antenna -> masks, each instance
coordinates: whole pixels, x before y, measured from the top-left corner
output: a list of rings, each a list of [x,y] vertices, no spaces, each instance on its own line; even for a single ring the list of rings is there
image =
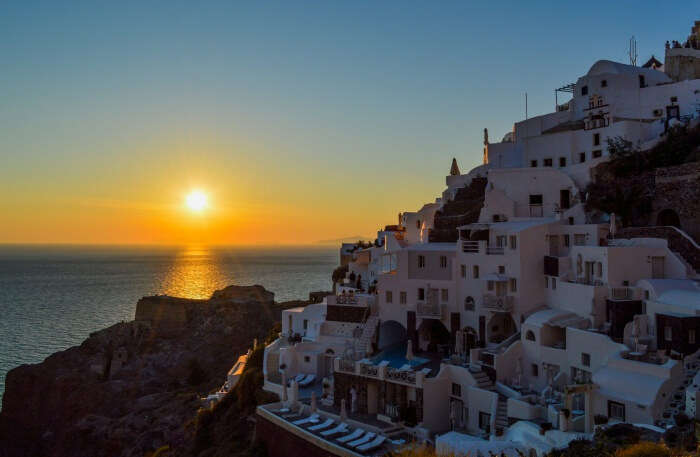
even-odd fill
[[[630,63],[633,67],[637,65],[637,42],[634,36],[632,36],[629,41],[629,47],[628,52]]]

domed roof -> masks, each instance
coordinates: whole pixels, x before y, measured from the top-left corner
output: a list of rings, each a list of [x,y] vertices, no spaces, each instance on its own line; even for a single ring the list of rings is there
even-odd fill
[[[608,60],[599,60],[592,65],[587,74],[587,76],[593,76],[609,74],[626,74],[630,75],[641,74],[659,81],[670,81],[670,78],[662,72],[651,68],[646,68],[634,66]]]

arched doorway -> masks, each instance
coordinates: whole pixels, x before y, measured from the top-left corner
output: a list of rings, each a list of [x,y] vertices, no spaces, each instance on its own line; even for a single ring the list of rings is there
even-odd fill
[[[516,325],[509,313],[504,313],[500,312],[498,313],[494,313],[487,325],[487,340],[491,343],[499,343],[516,333],[517,329]]]
[[[418,329],[419,341],[419,346],[421,350],[431,352],[438,352],[440,349],[445,348],[449,351],[452,339],[449,331],[441,321],[436,319],[424,319],[421,323]]]
[[[657,226],[672,226],[680,229],[681,227],[679,215],[673,210],[668,208],[659,212],[657,216]]]
[[[379,328],[379,333],[377,347],[379,351],[391,346],[404,342],[407,338],[407,331],[399,322],[391,320],[389,321],[382,322]]]

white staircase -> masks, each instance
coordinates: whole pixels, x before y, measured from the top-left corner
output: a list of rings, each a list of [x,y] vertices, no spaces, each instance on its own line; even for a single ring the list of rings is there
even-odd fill
[[[477,387],[485,390],[494,391],[495,387],[489,376],[483,371],[478,371],[471,373],[477,383],[476,385]]]
[[[675,424],[675,415],[681,413],[685,413],[686,399],[686,389],[700,369],[700,351],[684,358],[683,364],[683,375],[678,381],[678,385],[671,395],[668,396],[661,420],[656,421],[658,426],[667,427]]]
[[[504,395],[499,395],[496,419],[495,421],[496,429],[502,431],[508,428],[507,403],[507,399]]]
[[[365,323],[360,337],[357,344],[357,351],[361,354],[367,355],[371,348],[371,343],[376,331],[379,321],[379,317],[375,315],[370,315]]]

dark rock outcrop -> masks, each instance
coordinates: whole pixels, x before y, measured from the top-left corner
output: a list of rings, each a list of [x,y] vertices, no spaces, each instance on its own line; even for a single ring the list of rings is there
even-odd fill
[[[429,234],[429,242],[455,242],[459,237],[457,227],[479,221],[478,220],[480,212],[484,204],[487,179],[480,177],[475,177],[470,184],[458,190],[454,198],[450,201],[446,202],[442,209],[435,214],[434,221],[434,227]]]
[[[263,341],[280,317],[282,306],[274,304],[274,295],[260,286],[242,287],[232,286],[217,292],[208,300],[189,300],[163,296],[147,297],[139,301],[135,321],[118,324],[90,335],[81,345],[52,355],[39,364],[19,366],[8,373],[0,420],[0,456],[143,456],[165,445],[176,450],[189,448],[193,433],[191,425],[200,407],[200,397],[221,385],[228,370],[240,355],[250,347],[254,338]]]

